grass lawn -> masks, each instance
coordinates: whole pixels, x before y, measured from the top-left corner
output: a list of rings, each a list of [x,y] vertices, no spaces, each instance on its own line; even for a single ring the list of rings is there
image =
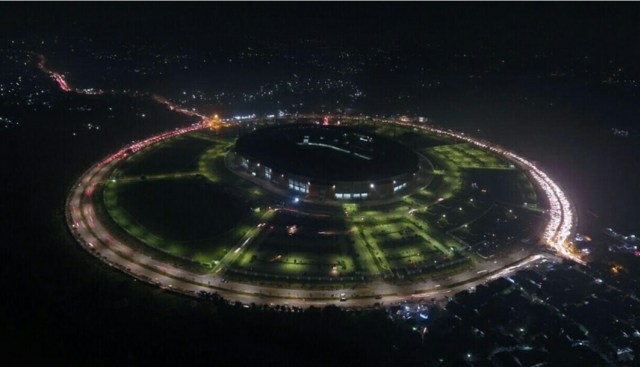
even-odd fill
[[[396,139],[427,157],[435,166],[430,184],[406,195],[396,202],[370,206],[365,203],[348,203],[332,209],[318,204],[304,204],[304,211],[329,214],[330,217],[308,216],[281,211],[266,220],[250,207],[266,205],[283,199],[230,172],[225,165],[225,157],[235,144],[236,130],[197,131],[162,142],[129,158],[105,183],[103,194],[105,206],[109,214],[124,230],[147,244],[172,254],[209,263],[227,256],[219,266],[228,266],[242,277],[263,280],[276,280],[289,276],[317,278],[318,282],[327,281],[327,277],[391,276],[403,272],[410,276],[445,274],[468,267],[471,263],[457,261],[468,257],[467,245],[481,242],[492,235],[489,245],[482,247],[483,254],[499,249],[500,243],[525,234],[540,218],[538,198],[535,189],[526,175],[500,156],[451,139],[408,128],[377,125],[376,132]],[[246,246],[234,253],[246,235],[253,239]],[[364,124],[364,129],[372,129],[372,125]],[[256,225],[265,221],[264,228]]]
[[[266,223],[262,234],[238,260],[234,265],[251,271],[274,274],[319,276],[342,275],[352,275],[356,270],[355,254],[353,234],[345,221],[340,218],[321,219],[284,212],[279,212]]]
[[[109,212],[116,222],[133,235],[152,245],[176,255],[190,257],[217,257],[222,245],[219,240],[228,236],[232,229],[251,216],[248,208],[244,208],[232,199],[223,186],[212,183],[203,178],[188,178],[175,180],[140,181],[132,183],[108,183],[105,189],[105,202]]]

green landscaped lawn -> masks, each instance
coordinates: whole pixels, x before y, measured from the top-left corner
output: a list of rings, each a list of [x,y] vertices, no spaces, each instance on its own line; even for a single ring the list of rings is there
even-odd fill
[[[272,274],[322,276],[330,276],[333,266],[339,265],[339,275],[351,275],[356,269],[356,264],[353,258],[354,250],[354,241],[346,222],[342,218],[320,219],[283,212],[279,212],[267,222],[264,228],[264,234],[254,241],[247,252],[237,260],[235,266],[247,270]],[[295,228],[295,233],[290,229]]]
[[[191,258],[206,263],[222,258],[227,251],[237,245],[247,231],[255,225],[253,213],[238,198],[246,195],[233,190],[238,185],[237,177],[224,168],[223,158],[235,138],[204,130],[183,135],[160,143],[129,158],[123,165],[115,170],[105,184],[104,199],[108,211],[114,220],[129,233],[146,243],[175,255]],[[207,164],[208,160],[217,162],[220,173],[216,175]]]
[[[436,262],[443,263],[456,258],[467,246],[456,241],[450,233],[465,241],[474,241],[480,237],[479,228],[486,226],[510,235],[529,228],[526,224],[520,225],[512,218],[513,225],[497,227],[491,222],[504,217],[507,206],[516,208],[526,202],[536,210],[536,191],[525,174],[510,166],[509,162],[497,155],[445,137],[430,135],[415,129],[377,125],[376,133],[390,136],[395,135],[400,142],[424,154],[437,168],[429,185],[403,197],[399,202],[371,207],[361,203],[346,203],[340,208],[333,208],[331,220],[279,212],[268,219],[260,219],[261,215],[250,210],[249,203],[268,198],[271,194],[226,169],[224,158],[234,144],[235,135],[200,131],[169,140],[135,155],[114,172],[116,181],[105,182],[104,201],[112,218],[128,232],[146,243],[176,255],[193,258],[202,262],[219,260],[251,234],[259,233],[236,255],[226,258],[232,268],[282,276],[349,276],[357,274],[378,274],[391,275],[393,269],[407,269]],[[320,205],[308,205],[309,210],[328,211]],[[296,225],[297,233],[287,234],[287,228]],[[255,226],[262,221],[268,222],[261,231]],[[475,182],[479,188],[470,187]]]
[[[280,257],[278,254],[261,251],[248,250],[242,260],[236,263],[236,267],[246,270],[260,273],[271,274],[279,274],[285,276],[290,275],[319,277],[342,276],[350,276],[354,274],[355,265],[353,259],[349,256],[330,253],[319,255],[314,255],[304,252],[290,252]]]
[[[440,145],[426,150],[441,157],[445,161],[460,168],[472,168],[495,169],[509,169],[510,165],[504,158],[494,153],[477,148],[467,143],[457,143],[459,144]]]
[[[250,212],[231,199],[221,186],[212,183],[202,178],[190,178],[177,180],[140,181],[133,183],[110,183],[105,190],[105,202],[110,213],[116,222],[135,236],[152,245],[180,256],[209,256],[215,258],[225,244],[219,243],[222,238],[228,237],[230,230],[250,217]],[[236,242],[226,245],[230,248]],[[114,203],[114,196],[118,198]]]

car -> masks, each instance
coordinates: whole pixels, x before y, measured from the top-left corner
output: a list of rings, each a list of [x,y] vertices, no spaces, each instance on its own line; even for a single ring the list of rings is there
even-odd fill
[[[346,295],[345,293],[341,293],[340,296],[340,301],[343,302],[347,300]]]
[[[382,295],[377,295],[376,294],[375,299],[382,299]]]

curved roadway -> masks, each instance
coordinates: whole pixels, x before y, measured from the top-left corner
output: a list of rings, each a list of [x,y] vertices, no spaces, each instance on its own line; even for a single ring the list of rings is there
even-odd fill
[[[96,216],[95,205],[103,205],[95,202],[93,193],[108,177],[111,170],[130,154],[173,136],[201,129],[207,128],[206,118],[203,123],[161,134],[127,147],[98,163],[85,172],[72,188],[66,204],[66,218],[73,235],[85,249],[111,266],[119,269],[136,278],[176,292],[192,295],[196,295],[201,291],[217,293],[228,300],[249,304],[277,304],[301,307],[320,306],[331,304],[355,308],[369,307],[376,303],[390,304],[413,298],[441,298],[507,274],[545,259],[554,260],[555,256],[543,252],[536,246],[527,250],[515,251],[499,260],[479,263],[473,270],[457,274],[439,282],[432,280],[404,285],[399,285],[376,281],[359,285],[355,288],[324,290],[278,288],[274,286],[227,281],[217,272],[197,274],[171,264],[157,260],[128,246],[127,239],[113,233]],[[524,159],[508,151],[448,130],[441,130],[421,125],[414,125],[392,120],[383,120],[383,122],[412,126],[461,139],[478,146],[502,154],[528,171],[546,195],[549,203],[549,220],[543,235],[544,242],[557,251],[559,255],[577,261],[581,260],[565,246],[576,224],[572,207],[562,191],[546,174]],[[340,301],[340,293],[346,294],[347,301]],[[235,251],[241,251],[242,244]],[[308,115],[300,117],[316,117]]]

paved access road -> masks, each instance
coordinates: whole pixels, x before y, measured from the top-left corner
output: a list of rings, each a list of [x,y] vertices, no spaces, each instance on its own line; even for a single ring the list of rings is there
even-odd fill
[[[103,205],[94,194],[108,177],[112,169],[130,154],[175,135],[206,128],[206,124],[198,124],[190,127],[158,135],[124,149],[91,167],[77,182],[72,189],[68,198],[66,210],[67,220],[74,236],[85,249],[111,266],[119,269],[138,279],[181,293],[196,295],[201,291],[217,293],[228,300],[249,304],[277,304],[301,307],[335,305],[356,308],[369,307],[376,303],[391,304],[410,299],[439,299],[529,266],[540,261],[557,261],[556,256],[542,252],[540,247],[512,253],[495,261],[487,261],[479,264],[472,270],[457,274],[439,282],[431,280],[403,285],[391,284],[381,280],[363,284],[355,288],[338,288],[331,290],[321,290],[290,288],[228,281],[223,278],[225,262],[209,274],[196,274],[173,264],[157,260],[136,250],[128,244],[133,240],[113,230],[100,221],[96,213],[97,205]],[[237,254],[241,252],[246,243],[242,241],[230,253]],[[342,293],[346,294],[346,301],[339,301]]]

